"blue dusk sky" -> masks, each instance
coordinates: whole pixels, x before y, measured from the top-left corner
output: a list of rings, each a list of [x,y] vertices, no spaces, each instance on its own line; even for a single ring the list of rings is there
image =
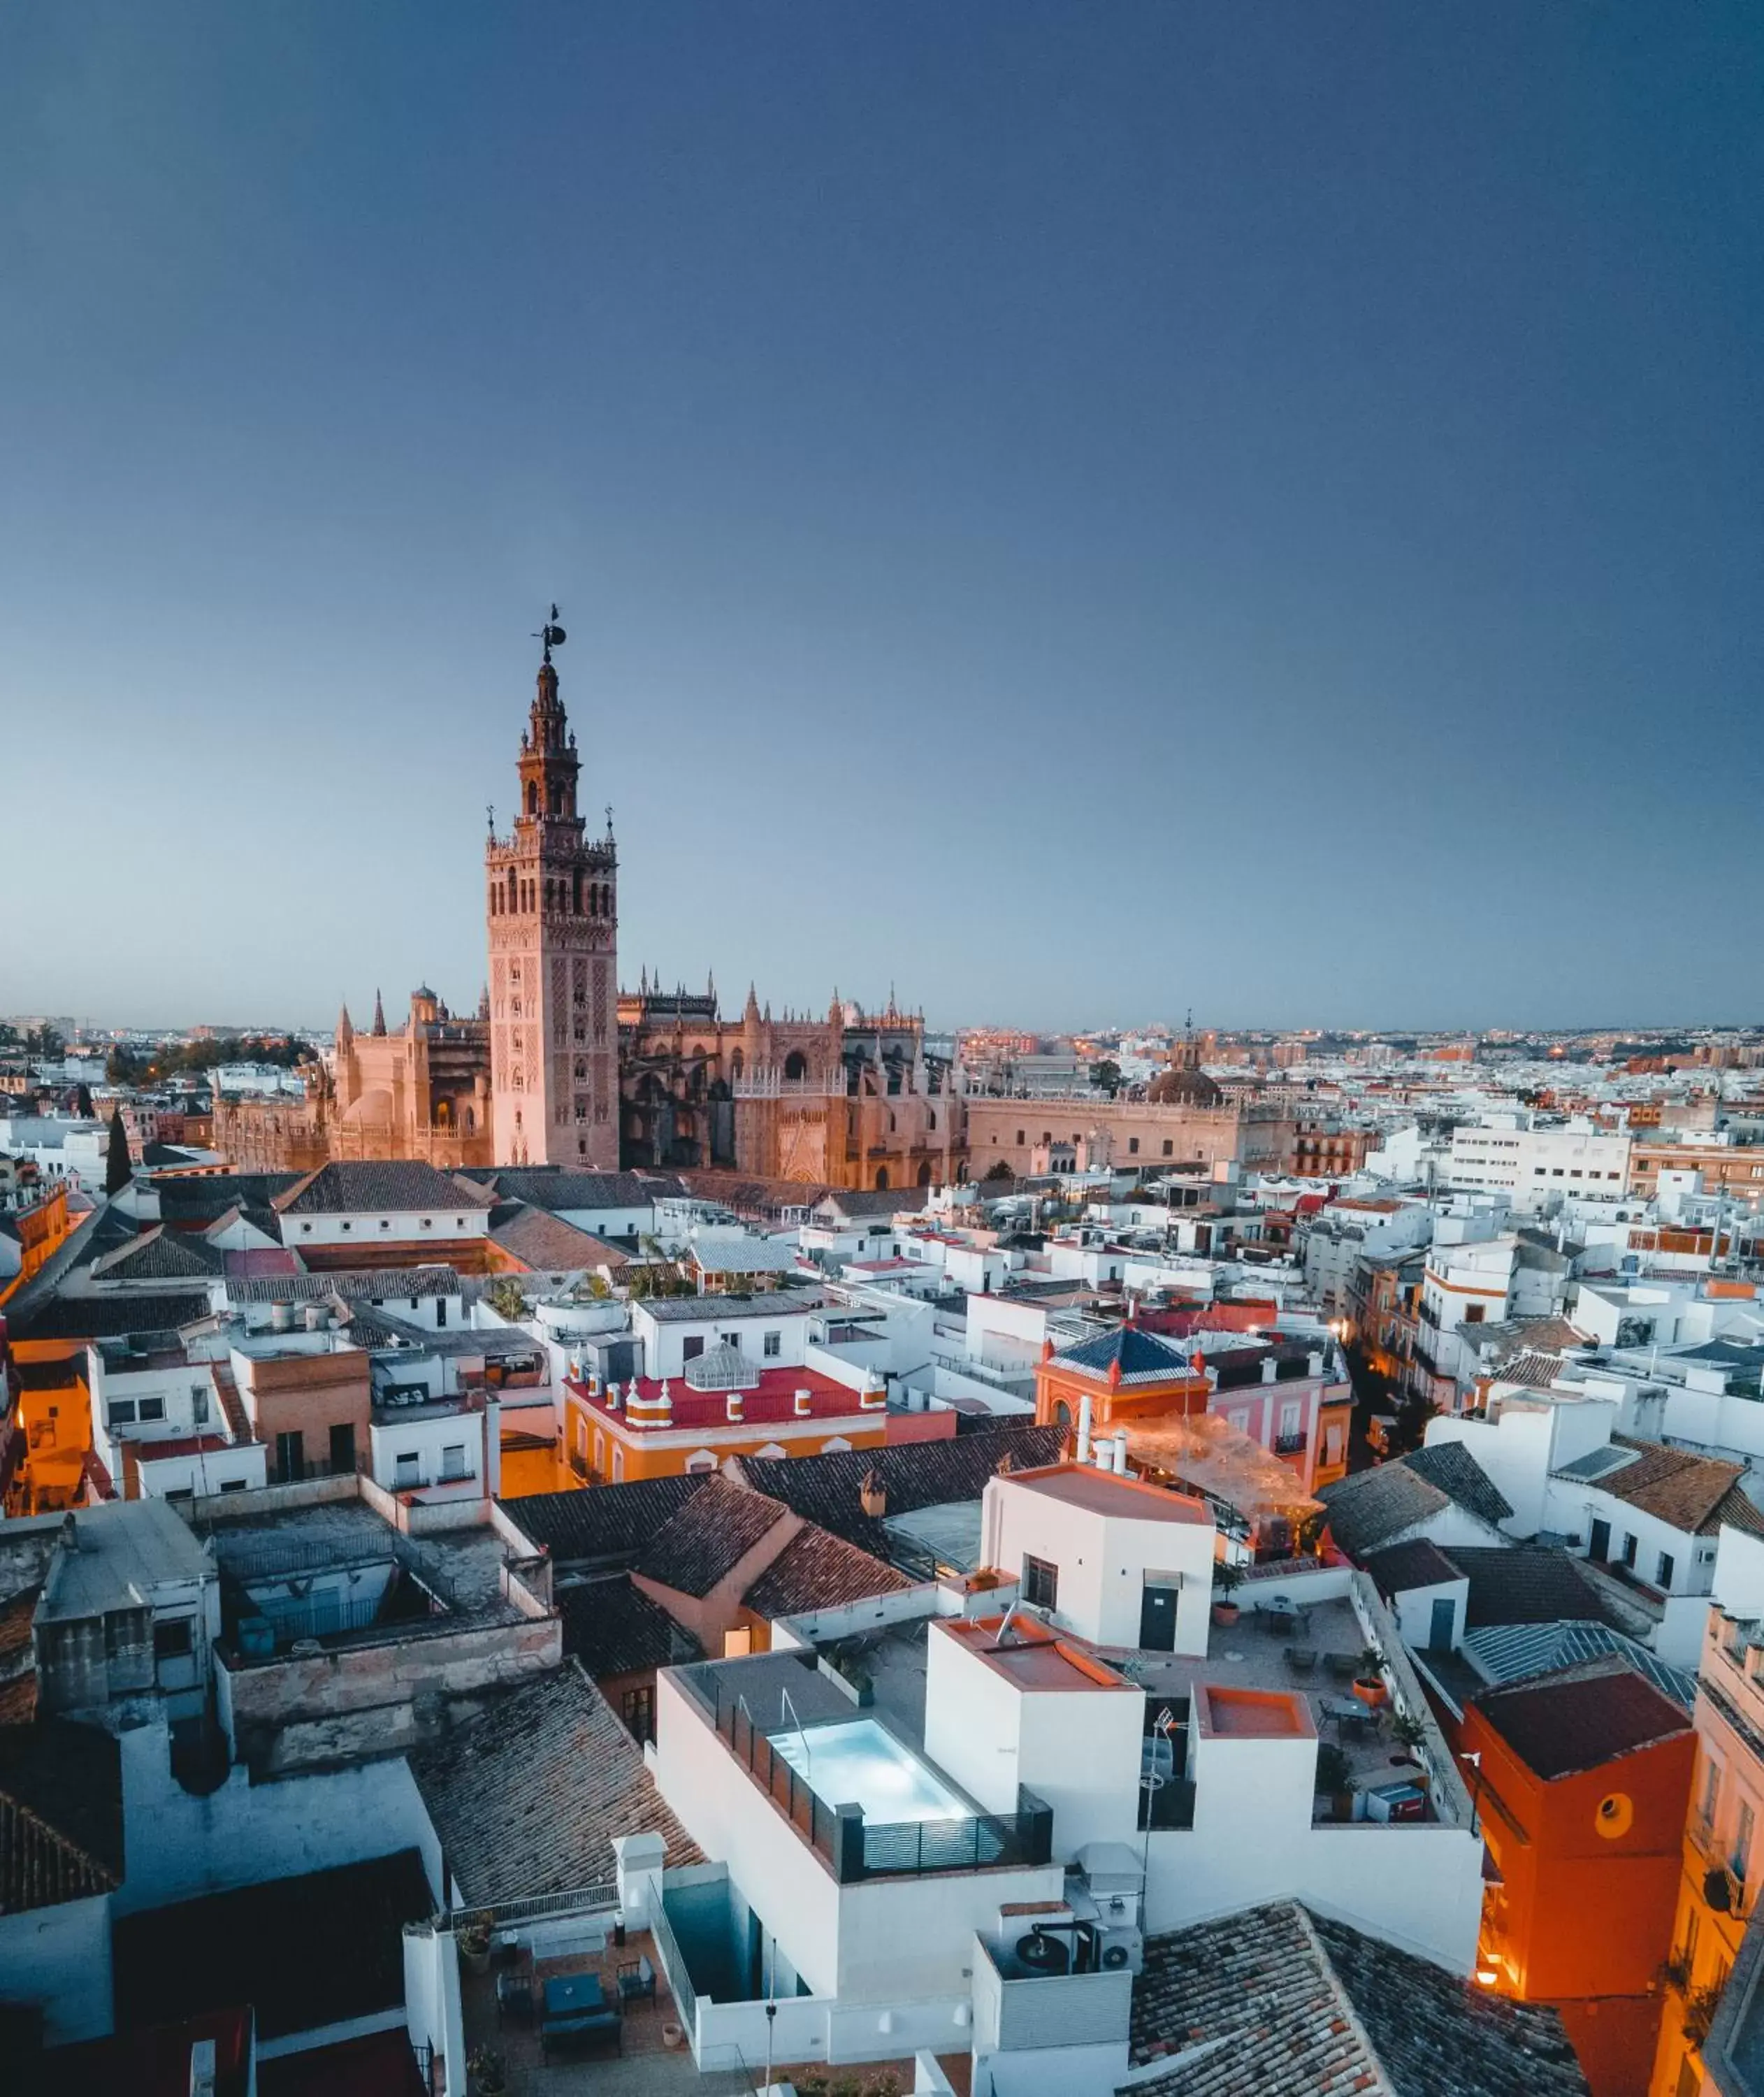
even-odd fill
[[[621,967],[824,1010],[831,992],[922,1005],[933,1022],[1305,1024],[1558,1025],[1758,1017],[1763,945],[1764,7],[1595,4],[782,4],[11,0],[0,26],[0,1008],[143,1023],[329,1020],[427,981],[469,1005],[482,979],[484,804],[506,813],[547,602],[571,630],[558,662],[593,809],[614,803],[622,861]]]

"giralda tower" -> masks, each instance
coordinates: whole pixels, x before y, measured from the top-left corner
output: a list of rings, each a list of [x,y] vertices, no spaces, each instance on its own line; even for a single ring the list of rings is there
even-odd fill
[[[519,760],[519,808],[510,836],[498,838],[492,822],[485,851],[495,1162],[509,1165],[549,1163],[596,1171],[615,1171],[619,1162],[616,853],[609,811],[605,838],[589,842],[577,805],[579,759],[561,700],[551,653],[566,639],[554,606],[541,634],[544,656]]]

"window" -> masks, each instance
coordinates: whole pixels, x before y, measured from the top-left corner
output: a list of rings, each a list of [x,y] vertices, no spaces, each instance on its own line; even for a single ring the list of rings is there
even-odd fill
[[[424,1230],[432,1229],[433,1218],[427,1216],[424,1216],[420,1220],[420,1228]]]
[[[702,1356],[705,1351],[706,1342],[703,1336],[694,1335],[685,1337],[682,1343],[682,1358],[684,1361],[690,1361]]]
[[[1486,1307],[1482,1304],[1471,1304],[1466,1307],[1464,1322],[1468,1324],[1485,1322]]]
[[[1700,1816],[1705,1827],[1713,1827],[1719,1806],[1722,1775],[1721,1765],[1711,1758],[1705,1765]]]
[[[775,1359],[780,1357],[781,1351],[781,1331],[767,1331],[763,1337],[763,1356],[768,1359]]]
[[[233,1478],[221,1481],[220,1490],[223,1493],[243,1491],[247,1489],[247,1481],[243,1478]]]
[[[156,1661],[189,1657],[194,1651],[193,1622],[189,1618],[155,1622],[154,1627],[154,1650]]]
[[[1129,1139],[1128,1148],[1130,1154],[1137,1154],[1140,1148],[1140,1140],[1138,1137],[1135,1136]]]
[[[383,1232],[388,1231],[390,1228],[390,1219],[383,1217],[379,1221],[379,1227]]]
[[[1054,1564],[1026,1553],[1022,1561],[1022,1588],[1023,1600],[1034,1606],[1051,1610],[1057,1607],[1058,1569]]]
[[[420,1483],[421,1470],[421,1458],[418,1451],[398,1452],[395,1457],[395,1486],[400,1489],[409,1489]]]
[[[206,1425],[209,1418],[209,1392],[207,1384],[198,1384],[192,1386],[190,1394],[192,1421],[198,1425]]]
[[[1742,1800],[1739,1807],[1733,1842],[1729,1858],[1730,1867],[1735,1878],[1744,1886],[1747,1880],[1749,1854],[1754,1826],[1754,1812],[1750,1802]]]
[[[648,1743],[654,1739],[654,1690],[653,1685],[644,1685],[624,1692],[621,1699],[621,1717],[627,1729],[638,1743]]]
[[[136,1407],[134,1400],[111,1402],[107,1407],[107,1425],[113,1428],[120,1425],[133,1424],[136,1418]]]
[[[352,1224],[350,1220],[345,1219],[342,1223],[340,1227],[343,1232],[347,1233],[352,1230]]]
[[[1016,1132],[1016,1143],[1018,1147],[1022,1147],[1025,1141],[1025,1132],[1023,1129],[1018,1128]]]
[[[465,1445],[449,1445],[443,1447],[441,1476],[444,1480],[458,1480],[468,1477]]]
[[[1173,1155],[1173,1140],[1170,1139],[1164,1139],[1162,1146],[1162,1154],[1166,1158]]]
[[[1619,1562],[1626,1568],[1633,1570],[1635,1564],[1637,1548],[1637,1539],[1634,1534],[1626,1533]]]
[[[1675,1570],[1674,1559],[1671,1554],[1663,1552],[1659,1554],[1657,1564],[1656,1584],[1662,1589],[1670,1590]]]
[[[139,1403],[138,1418],[143,1422],[162,1422],[165,1416],[165,1401],[162,1396],[143,1398]]]

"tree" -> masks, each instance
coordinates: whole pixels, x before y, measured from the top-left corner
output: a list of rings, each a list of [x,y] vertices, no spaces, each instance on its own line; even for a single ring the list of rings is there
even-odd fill
[[[132,1165],[127,1136],[119,1109],[113,1109],[110,1125],[104,1191],[112,1197],[129,1184],[132,1176]]]
[[[27,1033],[24,1044],[28,1052],[42,1058],[51,1059],[60,1057],[65,1047],[64,1038],[57,1028],[46,1022]]]
[[[1092,1063],[1089,1068],[1089,1082],[1092,1087],[1107,1091],[1112,1098],[1118,1091],[1122,1080],[1122,1073],[1118,1062],[1105,1057]]]
[[[510,1323],[521,1323],[529,1314],[529,1306],[519,1281],[513,1275],[505,1274],[497,1278],[488,1294],[488,1301],[492,1309]]]
[[[94,1105],[90,1088],[81,1082],[77,1088],[75,1104],[77,1114],[81,1118],[89,1119],[94,1118]]]

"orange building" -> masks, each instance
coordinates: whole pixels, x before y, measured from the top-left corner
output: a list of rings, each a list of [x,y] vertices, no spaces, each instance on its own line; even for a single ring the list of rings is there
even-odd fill
[[[20,1265],[11,1275],[0,1271],[0,1304],[29,1281],[44,1267],[75,1226],[69,1218],[68,1184],[40,1180],[34,1165],[15,1166],[15,1180],[10,1189],[0,1182],[0,1232],[14,1240],[18,1248]]]
[[[777,1458],[878,1447],[893,1438],[939,1438],[956,1430],[953,1412],[895,1416],[892,1433],[882,1384],[860,1392],[806,1367],[761,1369],[733,1348],[721,1347],[692,1361],[681,1378],[632,1377],[624,1385],[595,1376],[566,1383],[566,1447],[576,1475],[597,1482],[618,1482],[717,1469],[730,1456]]]
[[[6,1514],[17,1516],[58,1512],[84,1504],[91,1442],[90,1409],[84,1342],[13,1341],[4,1349],[11,1388],[9,1428],[0,1493]]]
[[[1473,1793],[1496,1876],[1486,1893],[1478,1976],[1504,1994],[1558,2009],[1595,2097],[1646,2097],[1661,2006],[1657,1980],[1670,1950],[1696,1744],[1690,1715],[1621,1657],[1609,1656],[1482,1696],[1466,1707],[1460,1753],[1476,1758]]]

